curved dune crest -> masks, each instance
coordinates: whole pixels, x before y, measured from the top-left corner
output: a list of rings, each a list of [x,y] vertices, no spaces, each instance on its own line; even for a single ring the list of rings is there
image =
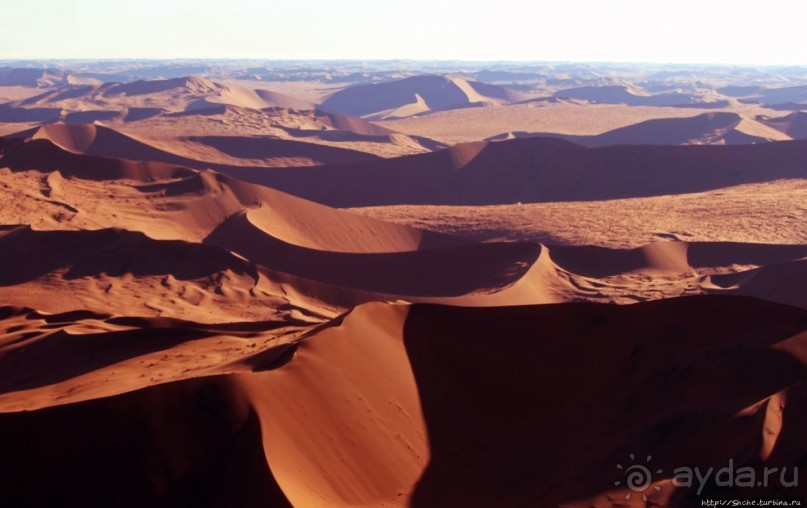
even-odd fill
[[[37,308],[49,312],[77,311],[87,309],[145,316],[157,315],[190,318],[205,321],[213,321],[253,317],[263,312],[267,316],[283,315],[289,311],[273,310],[283,300],[264,291],[261,279],[253,264],[219,248],[176,240],[153,240],[141,233],[121,230],[73,231],[35,231],[25,226],[0,234],[0,300]],[[264,307],[260,311],[250,306]]]
[[[778,466],[792,466],[798,431],[804,426],[803,396],[805,311],[752,299],[733,297],[695,297],[624,306],[581,304],[488,308],[370,304],[306,333],[286,355],[268,349],[234,363],[237,373],[163,383],[142,390],[35,411],[0,414],[0,436],[7,459],[0,466],[15,477],[0,475],[6,499],[54,504],[64,500],[117,499],[117,491],[78,480],[93,475],[106,485],[126,485],[128,497],[141,503],[192,503],[198,495],[251,506],[254,499],[279,505],[471,506],[553,504],[584,506],[607,495],[625,496],[626,488],[614,489],[615,467],[631,453],[652,454],[658,467],[667,471],[682,463],[704,466],[734,460],[739,467],[763,452]],[[785,420],[773,450],[761,438],[769,399],[788,401],[781,411]],[[662,493],[668,506],[686,506],[695,491],[683,488]],[[67,464],[64,454],[45,460],[53,448],[84,450],[84,460]],[[4,319],[21,319],[23,309],[1,310]],[[709,388],[732,385],[731,393]],[[689,422],[683,429],[671,422]]]
[[[782,132],[793,139],[807,139],[807,112],[801,111],[796,111],[783,117],[758,117],[757,121],[769,126]]]
[[[192,171],[184,167],[160,162],[147,162],[74,153],[45,138],[20,138],[14,135],[0,138],[0,167],[8,167],[16,171],[35,170],[45,172],[59,171],[62,175],[97,180],[119,180],[124,179],[145,181],[149,180],[178,178],[191,175]],[[59,137],[59,140],[65,142],[70,146],[85,143],[92,138],[87,131],[82,131],[80,135]]]
[[[587,148],[562,140],[546,138],[530,138],[488,143],[457,172],[456,150],[463,151],[479,144],[465,145],[437,152],[364,163],[334,165],[330,167],[292,168],[282,172],[262,173],[238,172],[238,177],[332,206],[349,207],[392,205],[479,205],[601,200],[692,193],[744,184],[806,178],[807,142],[800,141],[731,146],[615,146]]]
[[[267,460],[283,491],[294,506],[404,506],[429,461],[429,445],[415,378],[408,360],[401,331],[408,312],[408,307],[371,304],[354,310],[339,323],[324,329],[301,342],[293,360],[285,367],[255,376],[244,376],[240,379],[262,419],[264,442]]]
[[[249,215],[239,215],[230,218],[206,238],[204,243],[221,247],[237,253],[259,265],[288,274],[339,287],[400,296],[457,296],[475,292],[491,292],[507,286],[522,276],[538,257],[541,249],[537,244],[493,243],[408,251],[357,253],[317,250],[287,243],[263,231],[251,221]]]
[[[807,283],[807,257],[799,260],[768,265],[735,274],[719,275],[711,276],[706,286],[708,292],[715,294],[731,294],[751,296],[798,307],[807,308],[807,295],[803,289]]]
[[[797,69],[568,63],[449,62],[180,61],[48,62],[49,69],[0,69],[0,89],[0,508],[42,506],[420,508],[694,506],[706,499],[764,499],[801,494],[776,474],[767,486],[719,486],[714,470],[725,467],[793,472],[807,486],[807,207],[807,122],[795,103],[770,105],[769,98],[803,95],[807,86],[770,88],[807,79]],[[673,485],[672,475],[682,465],[714,472],[702,488]],[[642,493],[628,483],[633,464],[648,466],[653,480]]]
[[[187,137],[239,137],[247,144],[251,137],[261,137],[274,154],[269,158],[276,159],[272,164],[255,161],[247,165],[299,166],[372,159],[368,154],[387,157],[408,153],[421,153],[443,147],[440,143],[421,137],[404,135],[361,119],[324,111],[316,104],[277,92],[219,83],[193,76],[188,77],[96,85],[68,85],[20,100],[11,101],[0,105],[0,122],[48,123],[61,121],[69,124],[92,125],[98,122],[151,138],[157,133],[173,138],[182,133]],[[225,164],[240,165],[234,160],[225,161],[224,154],[213,155],[211,148],[190,146],[178,139],[168,139],[159,148],[172,153],[180,146],[178,155]],[[122,154],[110,154],[117,157],[132,158]],[[302,152],[307,148],[310,152],[307,158]],[[312,146],[300,145],[301,140]]]
[[[227,169],[231,167],[253,167],[300,165],[378,160],[376,156],[353,150],[263,136],[194,136],[160,140],[135,137],[104,126],[91,124],[62,124],[46,124],[31,130],[6,136],[7,140],[20,139],[30,142],[44,140],[70,153],[80,155],[156,163],[175,164],[198,169]]]
[[[467,81],[463,79],[433,75],[422,75],[378,84],[358,85],[346,88],[327,97],[322,104],[323,109],[360,117],[375,119],[385,119],[405,117],[437,110],[486,104],[501,104],[513,101],[518,97],[517,93],[499,86]]]
[[[559,138],[589,147],[598,147],[618,145],[685,145],[689,144],[722,145],[738,145],[799,139],[791,136],[776,125],[756,119],[751,119],[736,113],[722,112],[711,112],[688,118],[665,118],[649,120],[596,135],[575,135],[546,132],[509,132],[488,138],[493,141],[518,138],[541,137]]]

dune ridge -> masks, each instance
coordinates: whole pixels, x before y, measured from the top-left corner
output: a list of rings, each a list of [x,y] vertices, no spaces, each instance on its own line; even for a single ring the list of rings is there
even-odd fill
[[[355,207],[389,205],[481,205],[599,200],[670,195],[697,192],[751,183],[768,182],[784,179],[803,179],[807,175],[802,161],[807,160],[807,145],[802,141],[735,146],[615,146],[587,148],[558,139],[530,138],[490,143],[477,152],[478,144],[455,146],[448,150],[375,162],[295,169],[277,173],[256,173],[240,169],[229,172],[234,176],[336,207]],[[457,172],[456,154],[468,150],[477,154]]]
[[[369,119],[387,119],[398,118],[447,109],[506,103],[516,100],[518,96],[516,92],[494,85],[468,81],[461,78],[432,75],[422,75],[378,84],[358,85],[346,88],[327,97],[322,103],[323,109]]]
[[[731,297],[696,297],[628,306],[581,304],[474,309],[428,305],[364,305],[299,339],[291,355],[269,349],[238,361],[240,371],[160,384],[145,389],[28,412],[0,414],[3,445],[22,481],[8,483],[9,474],[0,475],[7,497],[22,503],[119,498],[116,490],[98,489],[76,480],[94,474],[106,484],[124,485],[142,502],[188,502],[200,495],[223,500],[235,488],[247,507],[253,494],[285,505],[350,504],[404,506],[560,503],[578,507],[607,495],[624,496],[626,489],[614,489],[615,465],[631,452],[651,453],[665,470],[678,463],[719,464],[731,457],[743,465],[764,446],[760,439],[766,403],[781,393],[796,401],[802,392],[806,312],[753,299]],[[786,422],[769,463],[791,465],[786,444],[803,422],[798,404],[788,402],[782,415]],[[90,446],[85,453],[88,460],[68,466],[60,459],[41,462],[52,446],[80,449],[94,439],[112,445],[128,434],[124,447]],[[686,506],[693,490],[668,488],[653,496],[671,506]],[[729,383],[736,387],[729,397],[707,390],[692,391],[693,386],[720,386]],[[542,407],[522,403],[537,397],[558,409],[549,419]],[[42,431],[55,421],[76,422],[59,433]],[[683,419],[690,423],[688,432],[671,430],[667,422]],[[599,402],[587,405],[575,404],[581,395]],[[124,424],[131,414],[139,414],[138,426]],[[527,478],[514,472],[526,467],[534,474]],[[132,470],[131,456],[147,466]],[[593,428],[611,429],[604,440]],[[490,428],[506,429],[505,437],[491,433]],[[597,353],[580,357],[581,346]],[[194,421],[193,432],[182,431],[188,421]],[[65,488],[38,489],[45,483]],[[498,380],[493,385],[479,371]],[[703,447],[705,440],[721,446]]]
[[[688,118],[668,118],[648,120],[637,124],[612,130],[598,135],[586,136],[549,133],[511,132],[488,138],[493,141],[500,140],[533,137],[550,137],[562,139],[578,144],[590,147],[598,147],[616,145],[672,145],[697,144],[738,145],[797,139],[793,137],[785,130],[770,122],[748,118],[736,113],[720,112],[711,112]]]

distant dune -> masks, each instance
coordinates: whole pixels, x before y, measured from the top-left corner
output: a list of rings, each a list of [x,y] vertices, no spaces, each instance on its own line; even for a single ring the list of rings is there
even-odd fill
[[[707,101],[685,93],[667,93],[651,94],[643,93],[624,85],[612,85],[610,86],[588,86],[561,90],[555,93],[554,97],[558,99],[566,99],[583,100],[597,103],[610,104],[625,104],[635,106],[680,106],[714,108],[724,107],[729,104],[724,101]]]
[[[445,146],[423,137],[405,135],[358,118],[322,111],[318,105],[285,94],[259,89],[251,89],[232,84],[225,85],[199,77],[192,76],[172,79],[84,85],[62,85],[27,98],[0,104],[0,123],[51,123],[86,124],[101,123],[130,131],[172,136],[180,134],[253,134],[285,141],[302,141],[310,144],[390,156],[430,151]],[[308,165],[299,161],[294,165]]]
[[[19,86],[41,88],[45,88],[57,86],[70,85],[100,84],[100,81],[89,77],[80,76],[61,69],[14,68],[6,67],[0,67],[0,86]]]
[[[517,93],[498,86],[464,80],[459,78],[426,75],[378,84],[352,86],[331,95],[321,104],[324,109],[354,116],[376,119],[387,119],[405,117],[432,111],[511,102],[517,98]]]
[[[314,109],[315,105],[286,95],[262,90],[254,90],[234,85],[223,85],[204,78],[191,76],[162,80],[137,81],[128,83],[74,84],[64,83],[53,89],[27,99],[7,104],[5,107],[32,110],[59,107],[67,114],[97,110],[110,112],[114,111],[123,114],[132,107],[159,107],[163,112],[192,111],[218,105],[225,105],[255,109],[302,106],[306,109]]]
[[[702,144],[736,145],[789,140],[793,139],[787,131],[799,132],[800,125],[796,125],[796,119],[774,123],[767,121],[749,119],[735,113],[724,112],[704,114],[689,118],[669,118],[649,120],[633,125],[620,128],[597,135],[591,136],[568,135],[552,133],[511,132],[492,137],[491,141],[527,137],[552,137],[567,140],[584,146],[593,147],[616,145],[669,145]]]
[[[375,160],[379,157],[357,151],[298,141],[255,136],[213,136],[183,137],[158,141],[138,139],[99,125],[51,124],[0,138],[0,143],[5,142],[8,147],[4,156],[16,167],[37,167],[38,163],[26,162],[26,156],[42,162],[48,157],[59,157],[72,160],[80,160],[79,156],[182,165],[198,169],[216,168],[221,169],[233,166],[266,167],[304,166]],[[32,145],[47,147],[51,154],[47,155],[42,151],[34,151],[28,148]],[[59,164],[58,160],[48,163],[52,167]],[[14,155],[22,151],[28,155]],[[64,152],[60,157],[56,151]]]
[[[771,106],[784,105],[792,105],[793,109],[807,109],[807,85],[799,85],[795,86],[773,87],[762,86],[756,87],[752,86],[748,87],[732,87],[717,90],[724,90],[729,95],[740,98],[742,102],[751,103],[760,103]]]
[[[586,148],[563,140],[534,138],[485,143],[461,144],[439,152],[374,162],[318,168],[300,168],[280,173],[257,173],[246,170],[236,170],[233,175],[333,206],[347,207],[404,204],[471,205],[593,200],[654,196],[703,191],[736,185],[807,176],[807,144],[797,141],[740,146],[621,146]]]
[[[797,111],[783,117],[758,117],[757,120],[762,123],[780,131],[784,133],[793,139],[807,139],[807,112]]]

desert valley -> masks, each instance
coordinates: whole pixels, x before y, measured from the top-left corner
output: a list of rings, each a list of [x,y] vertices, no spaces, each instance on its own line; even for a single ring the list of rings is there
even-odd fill
[[[533,507],[702,506],[703,499],[776,499],[807,503],[807,111],[807,67],[446,62],[67,61],[4,61],[0,78],[0,506]],[[747,474],[778,468],[769,481],[683,484],[675,473],[680,467],[719,468],[730,463]],[[650,474],[639,482],[625,471],[633,465]]]

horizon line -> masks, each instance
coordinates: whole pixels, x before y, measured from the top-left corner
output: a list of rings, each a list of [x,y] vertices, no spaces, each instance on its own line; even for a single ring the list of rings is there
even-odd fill
[[[415,58],[301,58],[286,57],[280,58],[256,57],[35,57],[9,58],[0,58],[0,63],[25,62],[124,62],[128,61],[137,62],[169,62],[173,61],[196,62],[326,62],[353,63],[390,63],[399,62],[422,63],[457,63],[480,64],[490,63],[505,64],[520,64],[563,65],[570,64],[593,65],[660,65],[683,66],[720,66],[724,67],[807,68],[807,63],[745,63],[723,62],[694,62],[607,60],[535,60],[481,59],[439,58],[435,59]]]

